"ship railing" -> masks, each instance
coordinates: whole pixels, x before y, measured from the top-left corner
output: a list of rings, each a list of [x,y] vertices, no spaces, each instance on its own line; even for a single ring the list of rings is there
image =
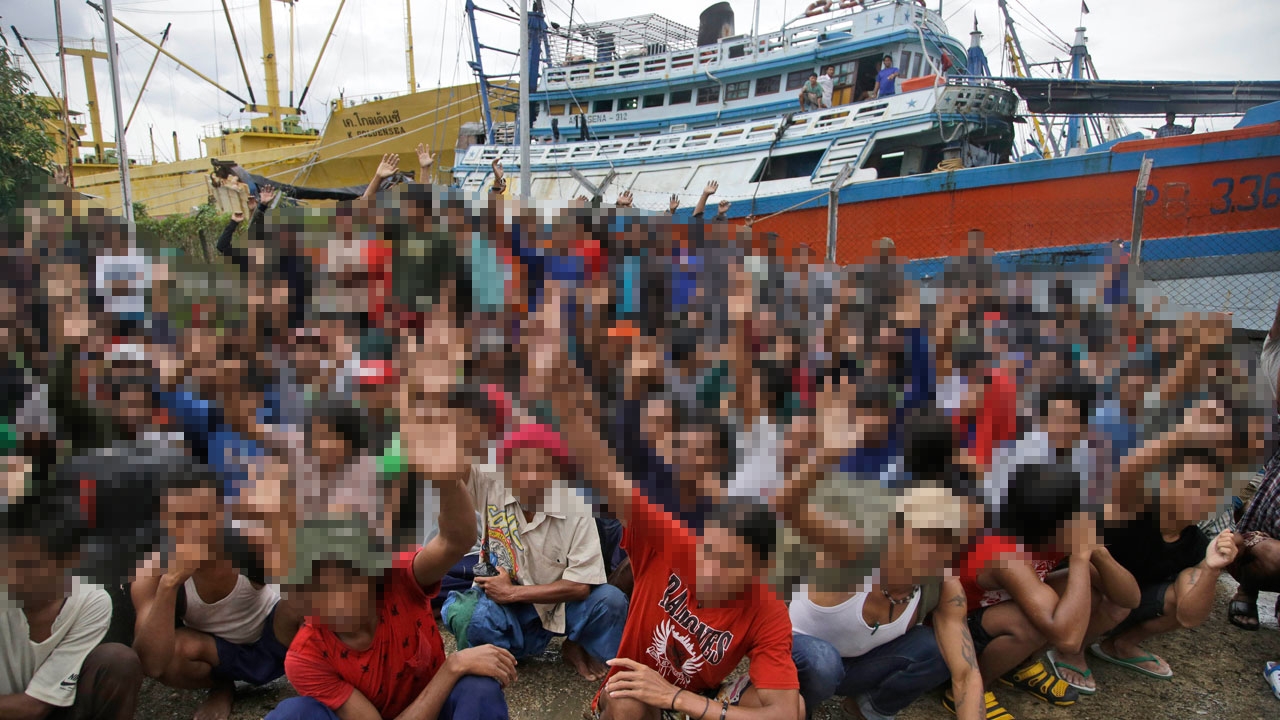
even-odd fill
[[[625,158],[629,161],[649,157],[656,159],[694,151],[768,146],[773,141],[783,118],[773,118],[715,128],[694,129],[665,135],[590,141],[573,141],[549,144],[536,144],[531,147],[531,165],[540,166],[606,161]],[[891,98],[861,102],[794,116],[787,130],[789,138],[833,135],[855,128],[869,127],[891,116],[902,117],[900,111],[932,117],[936,95],[927,95],[930,99],[914,108],[907,104],[912,101],[905,94]],[[484,166],[499,157],[505,163],[517,164],[519,151],[516,146],[494,145],[472,146],[458,165]]]
[[[224,123],[210,123],[202,125],[200,129],[202,137],[216,137],[243,132],[259,132],[249,121],[242,125],[222,122]],[[291,122],[290,130],[271,131],[280,134],[319,135],[323,127],[313,122],[302,122],[299,117],[295,122]]]
[[[340,98],[343,107],[348,108],[369,103],[395,98],[408,94],[404,91],[388,91],[390,92],[370,93],[348,96],[345,95]]]
[[[544,71],[544,88],[549,91],[570,88],[581,88],[650,79],[667,79],[681,75],[695,75],[733,65],[816,45],[832,34],[845,33],[855,36],[886,32],[903,23],[896,16],[893,24],[876,24],[872,13],[866,10],[846,15],[819,19],[813,22],[757,36],[754,43],[748,34],[721,39],[717,44],[652,55],[553,67]],[[918,22],[929,22],[929,28],[940,35],[945,35],[945,29],[933,13],[918,7],[911,18]]]

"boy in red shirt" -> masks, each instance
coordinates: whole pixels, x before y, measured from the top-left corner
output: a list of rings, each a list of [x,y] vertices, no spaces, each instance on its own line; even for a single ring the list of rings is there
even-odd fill
[[[1076,687],[1052,676],[1044,664],[1036,660],[1019,667],[1024,660],[1047,645],[1062,653],[1077,654],[1085,637],[1099,625],[1111,626],[1139,602],[1138,587],[1132,576],[1099,544],[1095,522],[1081,509],[1079,475],[1059,466],[1028,464],[1014,471],[996,522],[998,528],[982,536],[960,563],[956,572],[966,593],[970,630],[987,690],[998,680],[1060,707],[1074,704],[1079,694]],[[987,693],[988,718],[999,705],[991,692]],[[1067,557],[1070,561],[1067,570],[1054,570]],[[955,712],[949,695],[943,705]]]
[[[296,635],[285,661],[286,674],[300,696],[283,701],[266,717],[270,720],[374,720],[396,718],[403,720],[463,719],[504,720],[509,716],[502,688],[515,680],[515,660],[508,652],[490,645],[464,650],[446,658],[429,602],[439,589],[439,580],[455,560],[446,536],[446,517],[459,517],[471,528],[471,513],[442,513],[441,535],[419,550],[401,553],[393,559],[378,547],[357,516],[330,516],[306,522],[297,537],[299,561],[285,584],[296,589],[304,606],[314,613]]]
[[[625,543],[636,579],[618,658],[609,662],[611,673],[592,705],[594,713],[605,720],[657,720],[664,711],[685,713],[688,717],[733,720],[800,720],[804,715],[797,675],[791,656],[791,626],[786,608],[761,578],[767,574],[776,539],[776,519],[763,508],[718,508],[700,538],[648,500],[619,469],[611,449],[602,439],[592,419],[600,417],[599,407],[581,371],[566,359],[560,329],[561,301],[559,285],[551,282],[547,299],[527,334],[530,391],[549,400],[562,424],[561,431],[584,476],[626,527]],[[720,687],[744,656],[750,658],[749,678]]]

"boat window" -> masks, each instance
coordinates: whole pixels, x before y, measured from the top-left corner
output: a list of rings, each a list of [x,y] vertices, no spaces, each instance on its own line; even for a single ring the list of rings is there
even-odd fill
[[[803,87],[808,80],[809,76],[814,72],[810,69],[789,72],[787,76],[786,91],[797,90]]]
[[[669,104],[672,105],[688,103],[692,100],[692,90],[680,90],[678,91],[672,91],[670,94]]]
[[[745,99],[749,96],[750,84],[750,80],[730,83],[725,86],[725,97],[726,101]]]
[[[566,107],[564,104],[553,104],[549,106],[549,114],[553,116],[564,116]]]
[[[776,76],[766,77],[756,79],[756,84],[755,95],[758,96],[773,94],[778,92],[780,88],[780,84],[781,76]]]
[[[570,115],[581,115],[586,114],[586,110],[584,106],[575,103],[570,106]]]
[[[916,55],[911,77],[920,77],[922,73],[922,67],[925,56],[924,53],[916,53]]]
[[[822,149],[765,158],[752,176],[751,182],[759,182],[811,176],[826,151]]]
[[[613,99],[607,99],[605,100],[600,100],[594,101],[592,112],[597,113],[613,111]]]
[[[903,51],[900,62],[898,65],[900,78],[905,79],[911,77],[910,70],[912,62],[913,54],[911,51]]]
[[[618,101],[618,110],[635,110],[638,106],[638,98],[634,97],[629,98],[623,98]]]
[[[655,94],[653,95],[646,95],[643,99],[643,107],[645,108],[660,107],[664,105],[665,97],[663,94]]]
[[[710,104],[718,102],[720,98],[720,85],[698,88],[697,100],[697,104],[701,105],[706,104]]]

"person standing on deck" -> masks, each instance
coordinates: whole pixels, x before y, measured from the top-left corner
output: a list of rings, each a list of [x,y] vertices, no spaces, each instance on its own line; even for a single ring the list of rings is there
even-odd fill
[[[835,70],[834,66],[826,66],[817,81],[822,90],[822,105],[825,109],[833,107],[834,78]]]
[[[1196,120],[1193,116],[1190,127],[1176,124],[1176,114],[1171,112],[1166,114],[1166,124],[1155,131],[1155,138],[1159,138],[1172,137],[1193,134],[1195,131],[1195,124]]]

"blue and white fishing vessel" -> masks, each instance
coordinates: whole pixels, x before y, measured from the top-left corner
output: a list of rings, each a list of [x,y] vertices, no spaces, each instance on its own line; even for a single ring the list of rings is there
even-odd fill
[[[627,189],[638,207],[663,210],[674,192],[686,213],[709,180],[720,183],[716,198],[730,201],[729,218],[781,233],[784,244],[826,249],[829,197],[838,204],[837,261],[855,262],[868,255],[873,240],[888,234],[921,276],[937,271],[940,257],[963,250],[968,230],[979,227],[998,259],[1023,267],[1097,262],[1114,240],[1130,238],[1138,171],[1145,157],[1153,162],[1144,207],[1142,256],[1150,277],[1165,283],[1199,284],[1229,274],[1248,287],[1280,289],[1280,83],[1133,81],[1098,80],[1081,27],[1075,31],[1068,78],[991,77],[976,22],[966,46],[950,34],[938,9],[917,0],[818,0],[774,32],[738,32],[728,2],[705,9],[696,30],[653,14],[585,24],[549,24],[537,2],[529,16],[527,133],[496,123],[464,127],[452,173],[458,187],[479,191],[491,181],[494,159],[515,179],[515,191],[543,202],[561,202],[598,190],[608,201]],[[1121,116],[1163,116],[1167,111],[1183,115],[1244,114],[1232,130],[1153,139],[1126,131]],[[802,108],[800,94],[811,76],[832,67],[828,107]],[[485,75],[473,1],[468,1],[482,98],[514,94]],[[1237,313],[1237,325],[1269,327],[1274,297],[1266,297],[1260,317]],[[878,72],[887,66],[897,69],[893,94],[876,93]],[[1205,307],[1242,310],[1242,296],[1217,298],[1211,289]],[[527,187],[519,187],[520,142],[528,138]],[[1011,19],[1006,29],[1011,55],[1023,57]]]

